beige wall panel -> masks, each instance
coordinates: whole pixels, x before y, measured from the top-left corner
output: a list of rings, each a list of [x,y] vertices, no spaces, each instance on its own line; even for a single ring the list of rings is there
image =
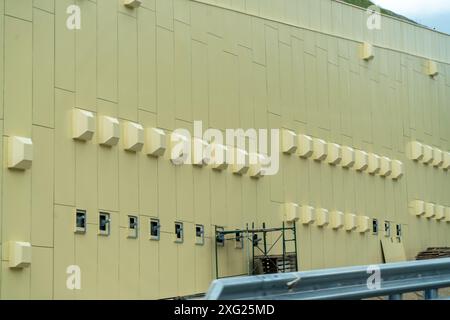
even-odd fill
[[[75,53],[76,61],[76,70],[75,74],[76,82],[76,102],[77,106],[92,111],[96,111],[97,83],[96,79],[97,69],[96,59],[97,55],[97,4],[87,1],[79,1],[77,3],[82,13],[82,28],[76,32],[76,37],[75,41],[76,45]]]
[[[218,262],[218,270],[219,274],[218,277],[225,277],[230,276],[232,275],[230,271],[229,270],[229,262],[226,248],[218,246],[217,248]],[[216,278],[216,264],[214,246],[214,241],[212,244],[213,248],[212,253],[213,251],[212,257],[214,257],[213,262],[213,277]]]
[[[54,52],[55,42],[54,35],[54,15],[34,8],[33,13],[34,18],[33,25],[33,124],[36,124],[49,127],[54,127]]]
[[[32,110],[32,26],[30,22],[7,16],[5,16],[4,26],[5,34],[5,48],[4,59],[5,63],[4,78],[4,115],[6,119],[4,130],[4,135],[12,135],[31,136]],[[10,4],[9,6],[16,8],[16,5]]]
[[[319,269],[323,268],[325,264],[324,255],[324,245],[325,247],[324,238],[325,232],[322,228],[318,228],[315,224],[310,225],[311,239],[310,245],[311,247],[311,269]]]
[[[9,261],[1,261],[2,269],[1,298],[5,300],[19,300],[30,299],[30,285],[31,271],[29,268],[17,270],[9,269]]]
[[[329,119],[331,136],[335,143],[340,143],[340,133],[342,132],[340,119],[341,120],[340,110],[341,106],[339,104],[340,95],[339,72],[339,66],[336,64],[328,63],[328,71],[329,101]],[[336,55],[336,61],[338,59]]]
[[[120,147],[120,141],[118,145],[112,147],[102,146],[98,146],[98,191],[98,207],[104,210],[119,211],[119,153],[125,152]],[[105,115],[113,117],[117,117],[117,104],[99,99],[97,103],[98,112],[98,116]]]
[[[174,243],[174,236],[173,232],[171,233],[162,232],[161,234],[160,247],[164,249],[159,251],[159,279],[160,297],[165,298],[174,297],[178,295],[178,259],[177,248],[178,244]]]
[[[225,67],[224,66],[224,60],[226,53],[222,51],[222,39],[212,34],[208,34],[208,69],[209,91],[209,125],[214,128],[223,129],[225,128],[225,120],[227,117],[225,112],[226,108],[225,103],[224,82]]]
[[[97,298],[97,269],[98,271],[97,263],[92,263],[98,259],[97,249],[98,250],[97,242],[98,236],[98,224],[87,224],[86,230],[86,234],[75,234],[75,263],[81,268],[81,290],[75,290],[75,298],[85,300]],[[96,223],[98,220],[98,213],[94,211],[87,212],[88,220],[95,217]]]
[[[208,85],[208,70],[206,62],[208,50],[207,45],[193,39],[191,44],[192,54],[192,80],[191,84],[192,96],[192,114],[193,120],[197,121],[201,120],[204,127],[209,126]],[[193,36],[193,25],[191,28],[191,33]]]
[[[191,18],[191,24],[190,22],[192,33],[192,39],[200,42],[207,43],[207,15],[208,7],[204,5],[194,2],[190,2]]]
[[[98,146],[92,142],[73,142],[75,145],[75,159],[76,163],[75,172],[75,183],[76,205],[77,208],[88,210],[87,221],[89,223],[97,223],[97,218],[95,212],[98,207],[98,182],[97,169],[98,159],[97,154]],[[92,141],[96,141],[95,135]]]
[[[174,63],[175,73],[174,77],[175,91],[175,114],[177,119],[181,119],[187,121],[192,121],[192,108],[191,104],[192,98],[191,81],[192,83],[191,59],[192,61],[191,54],[192,51],[191,46],[190,26],[178,21],[174,21]]]
[[[128,229],[120,227],[120,237],[119,241],[120,245],[119,258],[119,295],[120,299],[135,299],[139,298],[139,239],[135,239],[127,238],[128,233]],[[140,233],[138,237],[142,236]]]
[[[205,244],[202,246],[195,246],[195,281],[196,279],[195,292],[198,293],[203,293],[207,291],[209,287],[211,281],[215,278],[215,274],[213,274],[213,262],[214,252],[213,245],[214,247],[214,236],[213,239],[209,238],[205,238]]]
[[[327,227],[323,228],[321,229],[323,229],[324,237],[324,259],[323,257],[324,263],[324,268],[331,267],[336,267],[337,263],[337,257],[336,257],[338,253],[337,248],[338,242],[336,241],[337,239],[337,233],[333,230]]]
[[[243,227],[245,227],[247,223],[251,226],[251,222],[257,221],[257,182],[253,179],[243,179],[242,184],[242,210],[245,214],[243,216]]]
[[[239,275],[247,275],[248,273],[247,261],[246,257],[246,253],[244,249],[236,249],[234,245],[235,245],[234,241],[230,239],[226,245],[228,265],[227,269],[229,270],[230,274]]]
[[[243,216],[242,205],[243,201],[242,196],[242,180],[246,178],[232,174],[227,172],[227,194],[226,192],[227,200],[227,218],[226,225],[232,228],[242,229],[246,226],[243,223]]]
[[[225,16],[224,11],[220,9],[213,6],[208,6],[207,15],[206,17],[207,21],[206,29],[208,30],[208,33],[218,38],[223,38],[224,36],[225,31],[224,27],[225,23]]]
[[[181,296],[192,294],[193,290],[195,287],[195,270],[196,266],[195,261],[195,254],[193,254],[194,249],[195,245],[195,225],[192,223],[186,223],[186,221],[183,225],[184,229],[184,239],[183,243],[177,244],[177,249],[178,261],[177,265],[178,279],[178,295]]]
[[[55,89],[55,135],[54,133],[55,142],[55,203],[67,205],[75,205],[75,144],[71,136],[71,111],[74,106],[75,100],[74,94],[60,89]]]
[[[155,11],[156,0],[146,0],[142,1],[142,7],[145,8],[149,9],[153,11]]]
[[[2,220],[3,220],[3,197],[0,197],[0,244],[3,243],[3,232],[4,232]],[[3,139],[0,139],[0,159],[2,159],[4,154]],[[3,135],[3,120],[0,120],[0,135]],[[0,170],[0,181],[3,181],[3,170]],[[3,183],[1,183],[0,186],[0,192],[3,192]],[[1,277],[1,272],[0,275]]]
[[[33,245],[53,247],[53,225],[54,181],[54,143],[53,130],[37,126],[33,126],[33,141],[35,150],[33,156],[33,167],[31,181],[32,181],[31,188],[32,192],[31,203],[31,241]]]
[[[205,227],[205,233],[211,235],[212,233],[211,229],[210,192],[210,170],[203,168],[199,168],[195,167],[193,170],[193,177],[194,217],[194,221],[199,224],[203,224]]]
[[[138,26],[138,59],[139,91],[139,108],[156,113],[156,89],[157,87],[156,78],[156,21],[155,12],[143,9],[139,11]]]
[[[337,167],[332,170],[331,174],[332,188],[332,201],[331,205],[330,210],[338,210],[342,211],[345,207],[345,199],[344,180],[344,176],[348,176],[350,169],[345,169],[341,167]]]
[[[289,156],[280,154],[280,171],[279,175],[283,175],[284,202],[291,202],[298,203],[299,197],[297,184],[298,186],[299,172],[299,161],[298,157],[294,154]]]
[[[341,230],[337,230],[333,231],[333,232],[335,236],[335,250],[336,248],[335,257],[335,263],[336,267],[342,267],[347,265],[346,255],[345,252],[347,251],[346,242],[346,233],[344,230],[340,229]]]
[[[211,221],[212,225],[215,225],[223,227],[227,227],[227,210],[228,206],[227,201],[227,181],[226,172],[211,171],[210,178],[210,183],[211,187],[210,194],[210,207]]]
[[[5,3],[5,14],[21,19],[25,20],[32,21],[33,16],[32,9],[32,0],[6,0]]]
[[[4,75],[4,67],[5,69],[4,60],[4,47],[5,43],[4,40],[5,38],[3,33],[1,33],[0,36],[0,49],[1,47],[0,54],[0,75]],[[4,27],[4,22],[5,18],[4,13],[4,0],[0,0],[0,27],[1,25],[3,29]],[[0,90],[0,118],[3,119],[4,109],[4,90]],[[3,88],[4,86],[4,76],[1,76],[0,79],[0,87]]]
[[[108,0],[97,0],[97,63],[97,93],[98,97],[107,100],[117,102],[117,96],[118,80],[117,76],[118,68],[118,54],[117,50],[118,42],[118,22],[117,5],[114,1]]]
[[[328,83],[329,79],[327,57],[327,51],[322,49],[317,48],[316,63],[317,64],[316,71],[317,73],[314,78],[317,82],[316,88],[319,89],[317,99],[317,105],[312,107],[318,112],[316,116],[317,125],[322,129],[330,130],[330,121],[329,98],[329,85]]]
[[[157,53],[156,57],[157,67],[157,102],[158,122],[158,126],[165,129],[174,129],[175,124],[174,121],[175,117],[174,80],[174,45],[173,41],[174,37],[173,32],[157,26],[156,33],[156,43]]]
[[[119,205],[121,216],[121,226],[123,227],[127,226],[127,215],[137,215],[139,212],[139,164],[138,160],[139,154],[123,150],[121,145],[119,152]],[[119,145],[123,144],[119,141]],[[123,142],[123,136],[121,140]]]
[[[174,0],[156,0],[156,12],[157,22],[158,26],[160,26],[166,29],[171,30],[173,31],[174,27],[173,28],[174,20],[174,3],[173,5]]]
[[[31,276],[30,289],[30,298],[36,300],[48,300],[53,299],[53,279],[54,275],[53,268],[53,248],[35,247],[35,245],[32,249],[33,260],[30,269]]]
[[[3,192],[2,225],[3,229],[2,236],[2,242],[4,243],[11,240],[31,241],[31,171],[22,171],[7,169],[7,157],[4,157],[3,174]],[[7,141],[4,137],[3,144],[3,154],[7,155]]]
[[[139,299],[159,299],[159,264],[158,264],[160,245],[160,241],[150,240],[149,233],[150,235],[150,226],[149,224],[150,218],[148,217],[141,216],[140,232],[141,231],[139,242],[140,244],[139,253],[139,266],[140,270],[139,275]]]
[[[298,251],[298,262],[299,270],[303,271],[312,269],[311,256],[312,256],[311,227],[300,224],[297,227]]]
[[[254,128],[254,110],[252,90],[252,50],[244,47],[239,47],[238,68],[238,72],[239,80],[238,78],[239,90],[239,127],[244,128]]]
[[[74,0],[63,0],[59,1],[55,1],[55,87],[62,89],[73,91],[75,90],[75,32],[67,28],[66,24],[68,16],[65,12],[69,6],[74,4]],[[59,106],[55,105],[56,109]]]
[[[175,190],[177,200],[176,203],[176,218],[182,221],[193,222],[194,220],[194,210],[193,171],[194,169],[192,165],[188,164],[184,164],[182,165],[172,166],[172,168],[175,172],[175,177],[176,181]],[[184,128],[190,132],[194,132],[193,131],[191,124],[180,120],[176,120],[176,124],[177,128]],[[206,167],[202,170],[208,170]]]
[[[257,218],[255,222],[255,226],[261,227],[263,222],[270,223],[269,219],[271,215],[272,209],[272,205],[276,206],[278,203],[273,203],[270,199],[270,177],[266,177],[260,178],[257,184],[257,195],[256,199],[257,203],[257,207],[256,214]]]
[[[192,166],[188,165],[182,165],[175,168],[176,184],[176,194],[177,198],[176,207],[176,216],[178,220],[193,222],[194,220],[194,209],[193,170]],[[204,168],[205,171],[209,169]]]
[[[240,91],[238,80],[238,58],[236,55],[226,52],[224,53],[223,70],[224,72],[222,76],[224,80],[223,87],[222,89],[224,93],[222,109],[225,117],[222,125],[224,129],[225,128],[234,128],[239,127],[239,96],[235,93]]]
[[[278,41],[278,30],[268,26],[265,26],[266,49],[267,59],[267,81],[268,103],[268,110],[275,114],[281,115],[281,111],[280,70],[280,57]]]
[[[176,192],[174,188],[175,183],[176,179],[174,167],[172,163],[166,159],[158,158],[158,214],[160,218],[161,222],[161,231],[172,233],[174,229],[173,225],[176,218]]]
[[[252,30],[252,41],[253,61],[257,63],[262,65],[266,65],[266,50],[265,35],[265,31],[264,20],[257,18],[253,17],[251,18]]]
[[[284,164],[283,159],[283,154],[281,153],[279,154],[280,160],[280,171],[278,174],[271,176],[266,177],[270,182],[270,201],[283,202],[284,200],[284,179],[282,172]],[[268,140],[266,144],[266,149],[268,153],[270,153],[271,147],[270,143],[271,135],[270,129],[277,129],[281,128],[284,124],[284,122],[280,116],[270,113],[269,112],[268,117],[269,119],[267,136]],[[281,136],[280,139],[281,142]]]
[[[138,55],[137,32],[137,24],[136,19],[125,14],[118,14],[118,44],[119,48],[118,55],[118,95],[119,117],[125,119],[132,121],[137,121],[138,99],[138,63],[137,59]]]
[[[38,8],[51,13],[54,13],[55,5],[54,0],[33,0],[33,7]]]
[[[119,241],[122,240],[120,232],[119,221],[119,214],[116,212],[109,212],[111,220],[110,227],[110,236],[98,236],[97,245],[98,243],[97,258],[97,290],[98,298],[107,299],[119,299]],[[92,233],[95,230],[91,230]]]
[[[263,128],[267,128],[267,97],[266,82],[267,78],[266,73],[266,68],[259,64],[253,62],[253,85],[254,105],[255,107],[254,112],[254,128],[257,129]],[[260,106],[259,109],[255,106]]]
[[[69,266],[75,265],[75,245],[74,222],[74,212],[75,208],[66,206],[55,205],[54,210],[54,224],[55,228],[54,239],[54,265],[53,269],[54,275],[53,279],[54,290],[53,288],[54,295],[54,299],[75,299],[75,291],[67,289],[66,282],[69,275],[65,272]]]
[[[144,153],[139,153],[139,209],[141,214],[152,216],[158,216],[158,162],[157,158],[145,155]],[[156,127],[156,115],[145,111],[139,111],[139,119],[144,128],[149,128]]]
[[[188,24],[190,23],[190,1],[180,0],[174,0],[174,19],[185,23]]]
[[[249,31],[244,27],[239,28],[238,13],[232,11],[224,15],[223,14],[224,19],[221,25],[222,36],[223,40],[224,51],[225,51],[234,55],[237,55],[238,49],[238,45],[241,41],[241,38],[235,36],[236,30],[240,30],[240,35],[245,35]]]

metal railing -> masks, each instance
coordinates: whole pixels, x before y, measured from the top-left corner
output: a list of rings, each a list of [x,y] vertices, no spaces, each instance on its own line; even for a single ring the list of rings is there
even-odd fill
[[[393,300],[402,299],[402,294],[411,292],[424,291],[424,299],[438,299],[438,289],[450,287],[450,258],[395,263],[366,266],[359,266],[298,272],[219,279],[213,281],[206,295],[206,299],[213,300],[232,300],[236,299],[247,300],[280,300],[325,299],[362,299],[386,296]]]

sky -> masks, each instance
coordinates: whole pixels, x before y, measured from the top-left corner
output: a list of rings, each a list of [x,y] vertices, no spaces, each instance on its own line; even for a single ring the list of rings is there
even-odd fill
[[[450,0],[372,0],[372,2],[384,8],[405,16],[419,23],[443,32],[450,34]]]

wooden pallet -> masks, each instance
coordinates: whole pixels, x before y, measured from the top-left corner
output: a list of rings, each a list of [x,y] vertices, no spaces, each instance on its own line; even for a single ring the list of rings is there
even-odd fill
[[[416,256],[416,260],[436,259],[437,258],[446,258],[450,257],[450,248],[448,247],[429,247],[431,248],[427,248],[427,250],[421,252]]]
[[[255,263],[257,267],[257,274],[265,274],[278,273],[287,272],[296,272],[296,255],[286,255],[284,262],[284,269],[283,266],[283,255],[271,255],[266,257],[261,256],[255,257]]]

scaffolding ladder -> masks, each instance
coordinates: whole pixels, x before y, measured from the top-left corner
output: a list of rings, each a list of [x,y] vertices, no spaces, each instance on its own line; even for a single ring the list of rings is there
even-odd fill
[[[215,259],[216,279],[224,278],[220,276],[219,263],[219,247],[224,247],[227,241],[234,241],[236,245],[245,246],[247,251],[248,267],[248,273],[245,275],[252,275],[259,274],[257,260],[261,260],[263,264],[265,263],[267,267],[263,273],[271,273],[275,270],[282,273],[287,272],[294,272],[298,271],[298,262],[296,225],[294,221],[289,227],[283,221],[282,227],[274,228],[267,228],[265,223],[262,224],[262,228],[256,228],[253,222],[250,229],[247,223],[246,229],[226,230],[220,226],[215,226]],[[282,245],[282,251],[281,255],[271,256],[272,251],[281,239]],[[267,238],[268,234],[277,234],[275,241],[271,244],[268,243]],[[287,247],[289,242],[293,242],[293,251],[288,252]],[[287,262],[288,258],[290,261],[294,260],[294,269],[289,262],[289,268],[287,268]],[[249,256],[251,250],[251,258]],[[279,263],[281,259],[281,266]]]

